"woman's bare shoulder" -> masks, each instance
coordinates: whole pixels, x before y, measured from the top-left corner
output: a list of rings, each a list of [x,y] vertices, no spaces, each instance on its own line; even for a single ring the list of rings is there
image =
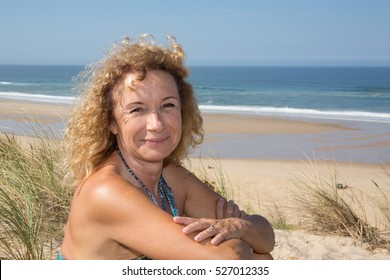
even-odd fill
[[[74,199],[78,205],[85,209],[85,213],[90,215],[93,217],[97,217],[101,220],[111,221],[113,217],[118,218],[123,211],[123,208],[127,209],[132,206],[136,206],[139,198],[144,195],[140,192],[124,178],[114,171],[114,167],[107,166],[94,173],[81,185],[80,185],[76,191]]]
[[[76,192],[79,196],[88,197],[99,198],[99,197],[103,198],[107,198],[107,193],[114,193],[118,191],[123,184],[127,184],[130,185],[130,183],[122,178],[118,173],[113,170],[114,168],[110,166],[105,167],[100,169],[94,173],[83,182],[78,188]]]
[[[182,210],[184,214],[192,217],[208,217],[212,218],[215,217],[215,211],[216,203],[220,196],[207,186],[195,175],[184,167],[176,165],[167,166],[165,172],[169,175],[168,179],[172,182],[172,185],[177,186],[178,193],[183,195],[185,197],[182,197],[184,201],[182,206]]]
[[[179,164],[170,164],[164,167],[164,173],[169,173],[169,174],[173,173],[183,175],[190,173],[186,168]]]
[[[202,184],[198,178],[190,171],[184,167],[176,164],[172,164],[164,167],[163,175],[166,180],[170,186],[174,189],[175,193],[179,193],[185,195],[187,198],[187,193],[189,189],[190,189],[196,185]]]
[[[185,182],[188,183],[192,182],[197,183],[199,180],[194,174],[183,166],[181,165],[175,164],[171,164],[165,167],[164,168],[164,173],[163,173],[165,177],[170,177],[175,178],[175,180],[187,181]]]

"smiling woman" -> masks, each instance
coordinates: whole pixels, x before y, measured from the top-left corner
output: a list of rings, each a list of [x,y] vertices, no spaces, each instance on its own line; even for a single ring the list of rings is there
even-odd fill
[[[187,155],[189,147],[198,145],[203,140],[202,120],[191,85],[186,80],[188,72],[183,63],[184,51],[172,38],[170,46],[158,46],[141,38],[135,42],[127,40],[113,48],[107,57],[82,75],[86,78],[80,102],[68,123],[65,138],[68,151],[67,161],[71,171],[68,177],[75,190],[62,245],[58,255],[60,259],[270,259],[274,243],[273,229],[266,219],[258,215],[247,215],[232,201],[228,202],[205,185],[180,164]]]
[[[160,162],[169,156],[177,146],[180,140],[181,134],[181,110],[180,99],[176,82],[170,74],[161,70],[150,70],[142,81],[137,81],[138,77],[137,73],[129,73],[124,76],[124,79],[119,86],[113,89],[113,98],[115,106],[114,116],[114,120],[111,125],[111,132],[116,136],[118,147],[124,151],[130,151],[140,159]]]

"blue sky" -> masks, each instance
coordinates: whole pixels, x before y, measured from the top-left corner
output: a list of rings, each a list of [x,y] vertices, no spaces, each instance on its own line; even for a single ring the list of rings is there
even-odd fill
[[[223,0],[160,0],[83,0],[0,0],[0,64],[83,64],[90,63],[100,58],[111,45],[122,38],[124,34],[135,35],[143,33],[152,33],[157,37],[158,41],[164,43],[164,35],[171,34],[185,47],[190,65],[385,65],[390,66],[390,0],[243,0],[239,1]]]

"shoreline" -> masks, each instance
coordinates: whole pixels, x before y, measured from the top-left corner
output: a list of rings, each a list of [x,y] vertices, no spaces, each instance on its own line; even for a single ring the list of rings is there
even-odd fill
[[[351,121],[307,119],[299,118],[266,116],[242,114],[210,113],[202,112],[204,123],[205,138],[203,143],[193,151],[191,157],[209,157],[281,160],[334,160],[342,162],[381,163],[390,161],[390,124]],[[31,127],[37,124],[40,127],[47,128],[62,136],[66,123],[72,112],[74,106],[70,104],[58,104],[31,102],[23,102],[16,100],[0,100],[0,133],[13,133],[17,135],[31,136]]]
[[[239,115],[219,114],[204,114],[205,141],[200,148],[195,149],[194,157],[204,156],[209,157],[261,159],[278,160],[334,160],[342,162],[382,163],[390,161],[390,124],[350,121],[318,120],[295,118]]]

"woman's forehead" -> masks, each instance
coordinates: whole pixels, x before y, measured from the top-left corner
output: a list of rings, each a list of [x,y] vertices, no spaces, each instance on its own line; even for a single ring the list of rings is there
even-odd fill
[[[138,72],[129,72],[125,74],[123,78],[119,83],[114,91],[114,96],[117,95],[121,96],[124,93],[145,93],[149,92],[158,93],[168,93],[173,94],[178,96],[178,89],[177,84],[175,80],[171,74],[165,71],[161,70],[151,70],[146,72],[146,76]]]
[[[125,74],[123,79],[121,82],[125,88],[128,88],[132,90],[135,90],[136,82],[140,80],[140,74],[135,72],[130,72]]]

